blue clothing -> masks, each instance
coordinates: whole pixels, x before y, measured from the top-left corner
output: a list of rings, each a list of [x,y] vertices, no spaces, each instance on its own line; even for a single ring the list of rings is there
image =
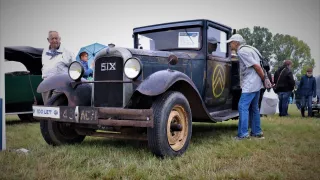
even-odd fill
[[[306,75],[302,77],[299,85],[299,91],[301,96],[311,96],[315,97],[316,95],[316,82],[315,77],[311,76],[312,77],[309,77]]]
[[[87,77],[92,76],[93,72],[93,70],[92,69],[88,67],[88,63],[89,62],[80,60],[80,62],[82,65],[85,71],[83,77],[85,78],[89,78]]]
[[[308,107],[308,116],[311,117],[312,115],[312,96],[302,96],[301,99],[301,113],[303,117],[304,115],[305,107]]]
[[[248,130],[248,126],[249,120],[250,118],[251,126],[251,131],[253,136],[259,135],[262,133],[260,119],[259,105],[257,104],[259,103],[260,91],[256,91],[258,92],[246,93],[242,93],[241,96],[238,106],[239,112],[238,136],[239,138],[245,137],[249,135]]]
[[[47,57],[48,56],[51,56],[50,60],[54,57],[60,54],[61,54],[63,53],[56,50],[48,50],[48,52],[46,52]]]
[[[82,65],[85,71],[89,69],[88,64],[88,62],[86,61],[80,60],[80,62]]]
[[[279,101],[279,116],[286,116],[288,115],[288,111],[289,99],[291,95],[291,92],[280,92],[278,93]]]

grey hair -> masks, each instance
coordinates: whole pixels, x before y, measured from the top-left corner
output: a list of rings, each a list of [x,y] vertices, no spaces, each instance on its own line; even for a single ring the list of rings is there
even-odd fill
[[[52,30],[48,32],[48,39],[50,36],[50,34],[54,32],[58,34],[59,37],[59,32],[57,31]]]

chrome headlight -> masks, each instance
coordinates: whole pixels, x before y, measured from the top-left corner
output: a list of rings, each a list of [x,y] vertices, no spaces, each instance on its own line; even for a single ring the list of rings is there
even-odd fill
[[[68,72],[70,78],[75,81],[80,80],[84,73],[84,69],[83,67],[79,62],[75,61],[71,63],[69,67]]]
[[[140,61],[136,58],[130,58],[125,62],[124,67],[124,74],[130,79],[134,79],[138,77],[140,75],[141,71],[141,65]]]

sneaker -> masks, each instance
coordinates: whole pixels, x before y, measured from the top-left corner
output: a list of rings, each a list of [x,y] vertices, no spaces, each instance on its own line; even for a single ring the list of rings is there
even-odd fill
[[[263,132],[261,132],[261,133],[257,135],[253,135],[251,131],[250,136],[255,138],[258,139],[265,139],[264,134],[263,136]]]
[[[250,139],[250,136],[248,134],[247,136],[241,137],[237,136],[233,138],[236,140],[241,140]]]

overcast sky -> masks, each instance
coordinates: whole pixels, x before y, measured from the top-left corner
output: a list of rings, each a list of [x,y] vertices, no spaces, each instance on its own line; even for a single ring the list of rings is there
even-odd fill
[[[156,1],[122,0],[111,1],[103,0],[88,0],[84,1],[78,0],[56,0],[52,1],[42,0],[1,0],[0,19],[0,28],[1,57],[3,57],[3,47],[8,46],[25,45],[37,47],[44,47],[48,45],[46,40],[48,31],[53,30],[59,31],[64,45],[76,54],[81,47],[96,42],[104,44],[114,43],[118,46],[129,47],[133,47],[132,30],[135,27],[160,23],[193,19],[209,19],[229,26],[237,29],[246,27],[261,26],[269,28],[272,33],[279,33],[292,35],[305,42],[311,47],[311,53],[317,62],[316,72],[320,74],[320,0],[227,0],[209,0],[205,1],[197,0],[161,0]]]

